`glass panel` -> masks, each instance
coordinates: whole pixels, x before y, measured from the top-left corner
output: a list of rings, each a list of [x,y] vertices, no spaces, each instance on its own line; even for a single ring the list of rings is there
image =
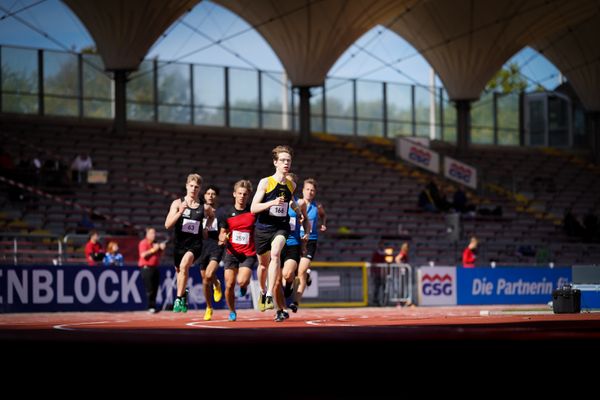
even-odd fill
[[[159,121],[163,122],[167,122],[183,124],[187,123],[189,124],[191,120],[190,116],[191,114],[191,108],[187,106],[177,105],[159,105]]]
[[[230,106],[231,110],[230,117],[230,125],[234,127],[258,128],[258,72],[255,71],[232,68],[229,71],[229,78]]]
[[[224,126],[225,122],[224,108],[202,107],[195,107],[194,122],[199,125]]]
[[[38,91],[38,59],[36,50],[21,49],[6,47],[2,47],[2,73],[2,111],[6,112],[25,113],[38,113],[38,108],[37,97]]]
[[[44,113],[48,115],[75,116],[79,116],[78,102],[75,98],[79,95],[78,84],[78,59],[76,55],[67,53],[60,53],[52,51],[44,51],[44,69],[43,73],[44,95]]]
[[[493,121],[493,93],[491,92],[484,95],[476,102],[472,102],[471,115],[471,143],[484,144],[493,144],[494,140]]]
[[[323,87],[315,87],[310,89],[311,91],[310,103],[311,113],[311,131],[316,132],[324,132],[323,119]]]
[[[342,134],[353,135],[353,120],[351,119],[328,117],[327,120],[327,128],[328,132]]]
[[[91,54],[83,54],[83,98],[84,116],[96,118],[113,118],[113,103],[114,99],[113,90],[113,80],[104,71],[104,65],[100,56]]]
[[[499,95],[497,98],[497,110],[498,132],[498,145],[519,145],[519,93],[512,93],[514,94]]]
[[[182,64],[174,63],[170,64],[164,63],[159,63],[158,68],[158,89],[159,111],[159,121],[179,123],[191,123],[190,112],[191,99],[190,82],[190,69],[189,64]]]
[[[331,78],[326,80],[326,93],[327,131],[331,133],[352,134],[354,133],[352,117],[354,116],[353,103],[353,88],[352,81],[343,79]],[[347,117],[345,118],[331,118],[333,117]]]
[[[455,104],[448,99],[446,93],[444,93],[444,102],[445,100],[443,111],[444,128],[443,133],[443,139],[445,142],[452,143],[456,144],[457,140],[457,131],[456,127],[457,123],[457,112]]]
[[[46,95],[44,97],[44,113],[47,115],[74,116],[78,116],[79,114],[78,109],[79,107],[77,99],[70,99],[61,97],[57,97]]]
[[[290,111],[291,103],[289,86],[284,74],[272,72],[263,72],[261,81],[262,85],[262,107],[264,112],[263,117],[263,127],[269,129],[283,129],[287,130],[291,128]]]
[[[377,136],[383,136],[383,84],[379,82],[361,81],[357,81],[357,116],[359,119],[357,129],[358,135]]]
[[[388,127],[388,137],[401,136],[408,136],[412,135],[412,101],[411,86],[409,85],[393,84],[387,84],[387,105]]]
[[[569,142],[569,128],[568,124],[569,120],[568,116],[569,108],[569,103],[564,99],[560,97],[550,95],[548,98],[548,105],[549,141],[549,146],[568,146]]]
[[[153,61],[143,61],[140,65],[138,70],[130,75],[127,85],[127,96],[128,104],[127,111],[128,119],[144,121],[152,121],[154,118],[154,97],[153,82],[154,78],[153,65]]]
[[[415,114],[416,132],[416,136],[430,137],[430,119],[431,97],[432,94],[430,88],[421,86],[415,86]]]
[[[367,136],[378,136],[383,137],[383,121],[379,120],[368,120],[360,119],[356,122],[358,122],[357,131],[358,135]]]
[[[529,119],[529,144],[533,146],[540,146],[545,145],[545,123],[544,100],[540,98],[535,99],[531,99],[528,101]]]
[[[583,109],[579,106],[575,106],[573,115],[574,117],[573,127],[574,129],[573,141],[573,145],[579,147],[586,147],[588,143],[586,134],[585,125],[585,113]]]
[[[196,106],[206,107],[223,108],[225,107],[225,69],[221,67],[204,66],[194,65],[194,101]]]

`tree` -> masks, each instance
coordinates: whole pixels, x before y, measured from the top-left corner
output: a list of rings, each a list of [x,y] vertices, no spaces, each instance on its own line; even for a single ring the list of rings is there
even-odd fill
[[[515,62],[511,62],[511,63],[499,70],[486,85],[485,92],[493,91],[497,91],[504,94],[523,91],[527,88],[528,84],[527,80],[521,73],[519,65]]]

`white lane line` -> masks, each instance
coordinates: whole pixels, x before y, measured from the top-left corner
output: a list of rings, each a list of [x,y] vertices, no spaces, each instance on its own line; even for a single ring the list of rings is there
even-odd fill
[[[202,328],[223,329],[230,329],[231,327],[215,325],[212,325],[207,322],[206,323],[202,322],[192,322],[185,324],[188,326],[196,328]],[[214,321],[217,322],[229,322],[224,320],[223,320],[221,321]]]
[[[54,324],[53,329],[61,330],[74,331],[78,330],[75,326],[85,325],[104,324],[109,323],[115,321],[94,321],[96,322],[92,322],[72,323],[55,325]]]

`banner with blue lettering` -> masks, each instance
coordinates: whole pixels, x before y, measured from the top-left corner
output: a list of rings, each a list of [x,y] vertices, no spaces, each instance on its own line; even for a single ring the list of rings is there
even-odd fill
[[[96,311],[108,311],[143,310],[147,308],[147,299],[139,267],[134,266],[118,267],[60,266],[5,266],[0,266],[0,312]],[[157,299],[157,308],[172,305],[176,295],[176,279],[174,267],[160,267],[160,281]],[[199,267],[191,267],[188,282],[189,293],[188,298],[189,310],[206,308]],[[249,293],[245,296],[236,298],[237,309],[252,308],[251,297]],[[218,268],[217,273],[224,291],[223,268]],[[224,296],[222,300],[214,305],[215,308],[226,308]]]
[[[571,281],[572,271],[570,267],[558,267],[554,268],[538,267],[501,267],[497,268],[457,268],[457,304],[462,305],[522,304],[545,304],[552,300],[552,291]]]

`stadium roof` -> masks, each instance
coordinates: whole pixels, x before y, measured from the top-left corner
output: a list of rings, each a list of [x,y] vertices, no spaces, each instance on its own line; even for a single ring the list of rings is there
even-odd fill
[[[463,0],[287,0],[283,2],[268,0],[215,0],[220,4],[243,18],[261,34],[279,57],[292,83],[297,86],[321,86],[329,70],[346,49],[365,33],[378,24],[388,27],[410,42],[428,61],[440,77],[452,100],[477,99],[488,81],[510,57],[526,46],[533,46],[555,64],[572,84],[588,111],[600,111],[600,51],[595,42],[600,35],[600,0],[505,0],[485,1]],[[96,42],[97,48],[108,70],[135,70],[151,46],[166,29],[189,9],[197,4],[199,0],[132,0],[125,2],[118,0],[64,0],[85,25]]]

